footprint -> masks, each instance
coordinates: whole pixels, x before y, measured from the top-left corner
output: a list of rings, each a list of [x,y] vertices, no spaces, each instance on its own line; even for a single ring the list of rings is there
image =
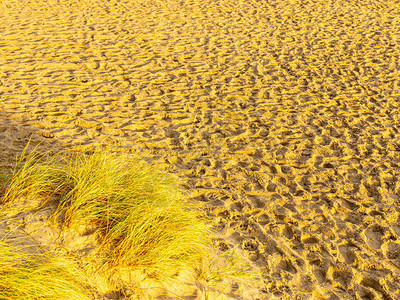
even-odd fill
[[[312,267],[312,272],[315,277],[320,285],[325,283],[326,281],[326,271],[322,268],[315,266]]]
[[[352,249],[353,248],[349,245],[343,245],[338,247],[338,260],[347,264],[352,264],[356,259],[356,255]]]
[[[327,278],[333,281],[334,282],[339,283],[342,288],[347,289],[347,288],[351,283],[353,276],[352,272],[348,270],[340,268],[329,267],[327,274]]]
[[[286,237],[287,239],[291,240],[294,236],[294,232],[291,226],[289,225],[285,225],[285,226],[282,230],[282,235]]]
[[[355,299],[372,300],[379,299],[377,296],[376,292],[371,289],[362,287],[358,287],[356,293],[357,298]]]
[[[382,245],[382,250],[385,256],[392,261],[393,264],[400,268],[400,244],[398,243],[392,242],[388,242]]]
[[[291,260],[287,258],[283,258],[277,265],[277,269],[278,267],[279,269],[290,273],[295,274],[297,273],[297,269],[296,268],[293,264]]]
[[[367,288],[370,288],[376,291],[377,292],[384,294],[386,296],[388,296],[384,290],[378,279],[373,278],[371,277],[363,276],[360,281],[359,284]],[[386,297],[383,299],[391,299],[391,297]]]
[[[215,244],[216,248],[222,252],[227,252],[225,251],[229,250],[229,246],[227,242],[222,239],[221,239],[215,242]]]
[[[259,259],[260,255],[258,242],[252,239],[247,239],[242,242],[242,248],[245,252],[247,257],[252,261],[255,261]]]
[[[318,239],[315,237],[311,235],[307,234],[303,235],[302,234],[301,240],[303,243],[308,244],[314,244],[318,242]]]
[[[375,224],[368,227],[368,228],[363,231],[363,234],[365,241],[370,248],[378,250],[380,249],[383,242],[381,237],[383,236],[385,229],[377,224]]]

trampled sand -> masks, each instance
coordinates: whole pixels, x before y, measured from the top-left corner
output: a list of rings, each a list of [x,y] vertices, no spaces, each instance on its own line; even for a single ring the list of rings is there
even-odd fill
[[[203,205],[219,235],[216,243],[222,252],[238,245],[251,264],[263,271],[265,283],[258,293],[260,299],[400,299],[400,2],[393,0],[382,1],[328,0],[181,0],[67,0],[2,0],[0,6],[0,159],[9,159],[23,149],[29,137],[36,141],[44,138],[50,147],[82,150],[91,145],[105,142],[123,151],[145,151],[177,176],[191,197]]]

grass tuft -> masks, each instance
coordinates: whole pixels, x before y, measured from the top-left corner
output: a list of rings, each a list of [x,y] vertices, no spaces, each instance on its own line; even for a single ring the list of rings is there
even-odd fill
[[[172,179],[171,175],[159,170],[153,165],[127,154],[117,154],[107,150],[99,150],[90,155],[75,153],[60,153],[52,157],[40,156],[32,152],[28,155],[24,152],[19,159],[12,178],[2,199],[2,203],[11,203],[19,198],[30,199],[40,198],[48,199],[55,195],[60,199],[58,215],[62,216],[63,224],[69,227],[96,226],[102,234],[101,242],[104,248],[108,250],[110,259],[106,262],[108,269],[130,267],[143,270],[156,276],[170,276],[182,268],[191,266],[205,254],[210,237],[204,221],[200,219],[198,214],[187,201]]]
[[[57,192],[57,187],[63,179],[59,177],[62,173],[50,159],[44,165],[40,162],[44,160],[45,156],[39,154],[34,150],[27,154],[28,144],[22,153],[18,157],[14,169],[9,177],[4,177],[3,186],[7,186],[3,192],[0,201],[1,204],[12,204],[16,203],[23,197],[32,199],[43,198],[47,195],[47,197]]]
[[[200,220],[195,210],[191,210],[189,204],[173,181],[171,176],[159,170],[152,165],[131,156],[112,153],[106,150],[96,152],[89,156],[75,155],[66,161],[66,166],[64,170],[65,186],[61,200],[61,210],[66,225],[71,226],[82,223],[95,223],[103,233],[102,243],[107,248],[111,249],[112,260],[108,263],[114,267],[125,267],[143,268],[149,273],[157,273],[162,276],[175,273],[183,266],[189,266],[204,255],[209,236],[204,222]]]
[[[0,299],[9,300],[53,299],[55,300],[64,299],[68,300],[73,299],[90,299],[85,287],[82,283],[84,282],[84,277],[76,265],[73,260],[68,259],[64,256],[60,256],[56,254],[37,254],[33,255],[27,252],[21,251],[21,247],[15,247],[3,240],[0,243]]]
[[[176,184],[172,176],[140,158],[129,154],[114,153],[109,150],[95,150],[89,155],[71,152],[63,152],[50,156],[38,154],[34,151],[27,153],[26,148],[19,158],[11,176],[5,176],[0,182],[2,191],[0,202],[3,210],[28,209],[25,203],[41,201],[42,205],[48,200],[59,202],[54,214],[54,220],[61,221],[63,229],[73,229],[80,234],[96,229],[99,242],[93,251],[86,254],[84,272],[89,277],[97,273],[90,281],[105,278],[111,286],[124,290],[127,284],[131,289],[140,291],[144,276],[164,283],[173,282],[183,274],[191,273],[201,290],[223,290],[226,280],[246,283],[256,278],[243,265],[234,260],[233,255],[210,261],[211,246],[211,233],[194,204],[188,202]],[[9,278],[1,283],[0,289],[6,292],[4,299],[15,292],[13,287],[28,279],[28,273],[33,274],[32,289],[41,285],[34,280],[45,276],[53,276],[61,280],[48,281],[43,277],[43,284],[57,287],[68,292],[68,283],[64,283],[62,277],[68,279],[69,273],[63,273],[64,266],[50,256],[40,256],[24,261],[23,257],[3,243],[0,243],[0,275]],[[71,280],[71,294],[76,281]],[[73,296],[69,299],[85,299]],[[14,299],[25,299],[23,295]],[[54,272],[60,272],[61,278]],[[52,294],[52,287],[47,291]]]

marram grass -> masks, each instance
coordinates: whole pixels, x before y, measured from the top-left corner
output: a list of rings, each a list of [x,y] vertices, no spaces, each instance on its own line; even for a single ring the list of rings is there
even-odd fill
[[[95,150],[92,154],[86,155],[81,153],[63,152],[51,156],[41,155],[34,151],[28,154],[24,151],[18,160],[12,176],[4,178],[2,195],[0,202],[5,209],[12,209],[18,201],[58,199],[58,207],[55,213],[55,219],[60,221],[64,228],[80,229],[85,228],[98,228],[100,246],[91,253],[95,256],[89,259],[93,266],[101,266],[97,271],[106,272],[110,278],[122,278],[127,271],[144,273],[151,277],[166,282],[173,279],[179,272],[191,270],[194,277],[199,277],[199,283],[204,280],[214,288],[212,281],[221,282],[223,275],[217,270],[199,271],[199,266],[203,264],[210,252],[211,235],[206,224],[192,204],[188,202],[169,174],[160,170],[154,165],[129,154],[114,153],[108,150]],[[237,270],[237,279],[245,272],[240,266]],[[230,275],[234,274],[235,266],[231,265]]]
[[[18,160],[18,166],[3,198],[4,203],[17,201],[19,197],[44,199],[56,196],[60,199],[59,212],[63,220],[63,224],[70,227],[95,224],[103,234],[102,245],[111,252],[112,259],[108,260],[109,267],[127,267],[142,268],[149,272],[159,273],[161,276],[174,273],[182,266],[188,266],[199,259],[205,252],[209,236],[206,226],[195,210],[191,209],[185,198],[174,183],[170,175],[157,169],[153,165],[126,154],[118,154],[105,150],[99,150],[90,155],[60,153],[50,158],[42,157],[34,153]]]
[[[32,199],[42,198],[46,196],[49,196],[55,192],[54,187],[59,186],[58,182],[62,181],[61,174],[49,158],[45,163],[41,162],[44,160],[44,156],[37,153],[38,152],[33,151],[27,154],[28,145],[24,150],[21,155],[18,156],[12,175],[8,177],[4,176],[3,183],[5,180],[5,189],[0,200],[2,204],[10,204],[17,203],[21,197],[26,197]]]
[[[65,160],[64,177],[61,199],[61,210],[66,225],[71,226],[81,223],[96,223],[103,232],[103,245],[107,247],[111,245],[112,259],[109,263],[117,267],[127,267],[144,268],[148,272],[163,274],[175,273],[181,266],[188,266],[199,259],[205,252],[209,236],[205,224],[194,210],[189,210],[190,206],[168,174],[158,170],[152,165],[128,155],[115,154],[107,151],[99,151],[89,156],[75,155]]]
[[[37,253],[33,255],[3,240],[0,240],[0,299],[7,300],[24,300],[41,299],[58,300],[63,299],[67,300],[74,299],[90,299],[89,295],[83,283],[86,280],[83,274],[72,259],[69,259],[64,256],[60,256],[55,253]]]

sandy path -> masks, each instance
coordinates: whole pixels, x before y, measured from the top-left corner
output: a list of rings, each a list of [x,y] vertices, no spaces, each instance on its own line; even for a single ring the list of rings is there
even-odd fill
[[[264,271],[265,284],[259,298],[307,299],[400,299],[400,40],[400,1],[329,1],[325,0],[297,1],[164,0],[120,1],[87,0],[77,1],[22,1],[2,0],[0,6],[0,109],[4,125],[10,123],[35,127],[38,133],[64,147],[80,148],[106,140],[125,151],[149,149],[153,157],[165,163],[181,180],[192,196],[203,203],[221,237],[218,243],[222,250],[239,244],[250,261]],[[10,137],[12,128],[2,125],[1,131]],[[9,143],[1,140],[3,155]]]

